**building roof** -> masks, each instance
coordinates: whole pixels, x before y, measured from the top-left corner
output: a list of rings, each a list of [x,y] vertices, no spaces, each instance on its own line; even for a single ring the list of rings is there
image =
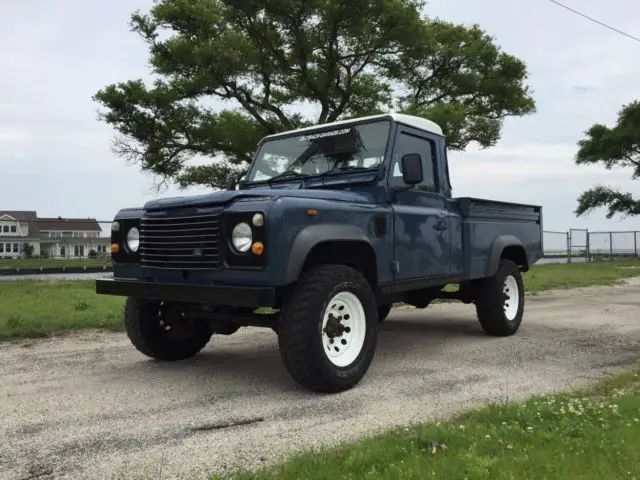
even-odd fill
[[[102,230],[97,220],[93,218],[82,219],[66,218],[59,217],[57,218],[39,218],[38,223],[40,231],[94,231],[101,232]]]
[[[308,131],[314,129],[328,127],[338,127],[352,122],[379,119],[391,119],[396,122],[441,136],[443,136],[443,132],[440,126],[433,121],[420,117],[397,113],[386,113],[377,115],[355,118],[322,124],[319,124],[294,130],[285,131],[267,136],[266,138],[274,138],[295,133]]]
[[[34,211],[10,211],[0,210],[0,219],[4,216],[9,216],[18,221],[26,222],[33,221],[37,221],[37,213]]]
[[[39,232],[37,214],[35,211],[16,211],[0,210],[0,221],[4,217],[8,216],[17,221],[27,223],[29,226],[29,237],[39,236]]]

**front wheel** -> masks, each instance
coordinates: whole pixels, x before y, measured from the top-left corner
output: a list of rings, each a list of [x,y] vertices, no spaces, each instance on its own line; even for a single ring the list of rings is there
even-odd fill
[[[516,333],[522,322],[525,301],[522,275],[516,264],[510,260],[502,259],[496,275],[482,280],[475,295],[476,310],[478,318],[483,329],[487,334],[495,336],[508,336]]]
[[[284,300],[278,327],[279,347],[284,364],[292,378],[303,387],[313,391],[332,393],[348,390],[357,384],[368,370],[373,358],[377,341],[378,315],[376,299],[368,282],[356,269],[342,265],[321,265],[305,273],[289,295]]]
[[[209,341],[212,335],[211,327],[205,322],[198,321],[185,316],[177,307],[159,302],[146,301],[129,297],[125,305],[125,330],[130,340],[136,349],[145,355],[158,360],[173,361],[189,358],[198,353]]]

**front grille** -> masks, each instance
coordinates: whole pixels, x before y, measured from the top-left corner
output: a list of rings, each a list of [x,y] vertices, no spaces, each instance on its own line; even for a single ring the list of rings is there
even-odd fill
[[[141,218],[140,239],[140,266],[157,268],[190,270],[201,269],[220,269],[222,264],[220,241],[221,234],[220,230],[221,224],[220,214],[207,214],[199,216],[191,216],[156,218],[145,217]]]

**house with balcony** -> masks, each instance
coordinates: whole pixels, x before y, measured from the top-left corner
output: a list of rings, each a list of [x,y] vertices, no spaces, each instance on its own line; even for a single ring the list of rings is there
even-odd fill
[[[38,227],[40,235],[40,255],[52,258],[86,258],[91,255],[106,256],[110,243],[110,238],[100,236],[102,229],[96,219],[78,219],[57,217],[59,218],[38,218]]]
[[[40,218],[35,211],[0,211],[0,258],[19,258],[27,256],[53,258],[86,258],[95,256],[102,257],[110,255],[110,243],[109,232],[102,236],[103,231],[98,221],[93,218],[84,219],[59,217],[55,218]]]

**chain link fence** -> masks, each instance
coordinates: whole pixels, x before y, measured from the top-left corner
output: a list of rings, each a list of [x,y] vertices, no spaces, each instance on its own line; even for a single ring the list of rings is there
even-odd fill
[[[611,260],[621,258],[638,257],[640,253],[640,245],[638,244],[640,240],[640,231],[622,231],[618,232],[589,232],[589,261],[608,259]]]
[[[545,257],[552,258],[565,258],[569,256],[570,247],[569,240],[569,236],[568,232],[554,231],[543,231],[543,245]]]
[[[544,231],[543,239],[544,243],[544,257],[541,263],[560,263],[591,262],[603,260],[609,261],[618,259],[640,257],[640,231],[605,231],[591,232],[586,229],[571,229],[566,232]]]

